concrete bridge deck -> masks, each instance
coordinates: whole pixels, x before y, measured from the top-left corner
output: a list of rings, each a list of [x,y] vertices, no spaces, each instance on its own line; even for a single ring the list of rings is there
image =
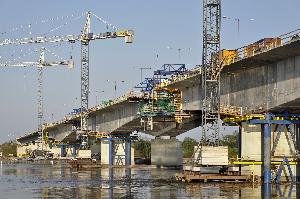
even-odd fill
[[[298,40],[278,47],[235,62],[229,65],[225,65],[221,73],[221,104],[225,105],[241,107],[244,113],[261,112],[271,111],[272,112],[280,112],[286,110],[290,112],[300,112],[300,40]],[[202,110],[201,101],[203,93],[201,91],[201,79],[202,73],[200,67],[188,74],[184,74],[165,82],[165,86],[172,88],[179,88],[183,93],[183,110]]]

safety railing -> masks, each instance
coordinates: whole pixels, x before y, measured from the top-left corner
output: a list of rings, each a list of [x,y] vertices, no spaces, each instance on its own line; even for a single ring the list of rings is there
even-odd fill
[[[231,50],[231,51],[236,53],[232,53],[226,57],[226,61],[222,64],[226,65],[229,65],[238,61],[248,58],[252,57],[259,54],[264,53],[273,49],[276,48],[289,44],[296,41],[300,40],[300,29],[295,30],[274,38],[265,38],[246,46],[244,46],[235,50]]]

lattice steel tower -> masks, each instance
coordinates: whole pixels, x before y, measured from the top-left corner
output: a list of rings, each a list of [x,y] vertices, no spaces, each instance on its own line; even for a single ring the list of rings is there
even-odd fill
[[[41,136],[42,136],[42,132],[43,118],[43,67],[42,63],[45,63],[45,55],[44,48],[42,48],[41,51],[39,62],[40,63],[41,63],[38,67],[38,85],[37,98],[38,118],[38,130]]]
[[[218,54],[220,50],[220,35],[221,13],[221,0],[203,0],[203,50],[202,63],[204,70],[202,77],[202,88],[204,96],[202,103],[203,108],[202,111],[202,123],[203,131],[202,140],[204,145],[210,144],[217,145],[219,144],[218,137],[219,139],[219,126],[220,116],[219,112],[220,96],[219,73],[220,67],[220,63]]]

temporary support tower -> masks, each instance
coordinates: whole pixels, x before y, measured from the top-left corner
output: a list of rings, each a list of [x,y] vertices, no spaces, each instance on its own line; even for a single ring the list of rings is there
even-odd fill
[[[202,141],[206,141],[207,137],[214,145],[218,145],[219,131],[219,121],[220,117],[219,110],[220,95],[219,76],[215,74],[218,69],[219,63],[218,56],[216,56],[220,50],[220,34],[221,12],[221,0],[203,0],[203,51],[202,64],[204,68],[204,72],[202,78],[202,88],[200,88],[204,90],[204,97],[202,103],[203,110],[202,111],[202,122],[203,132]]]
[[[281,114],[277,114],[267,113],[264,119],[254,119],[249,121],[250,124],[261,124],[263,127],[263,139],[264,161],[263,166],[264,188],[264,195],[266,199],[271,196],[271,168],[271,162],[272,154],[274,154],[277,144],[278,144],[281,132],[285,127],[287,130],[288,136],[292,141],[295,149],[294,154],[297,159],[299,158],[299,147],[296,141],[296,135],[300,133],[300,114],[291,114],[287,113]],[[271,140],[272,126],[274,126],[275,131],[279,130],[273,143],[273,150],[271,147]],[[290,175],[292,175],[290,169]],[[295,129],[294,131],[293,126]]]

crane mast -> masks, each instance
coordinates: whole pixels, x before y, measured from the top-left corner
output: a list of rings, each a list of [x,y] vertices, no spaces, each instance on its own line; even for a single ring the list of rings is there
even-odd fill
[[[198,166],[200,161],[201,157],[202,146],[212,145],[213,146],[219,146],[219,130],[220,112],[219,108],[220,100],[220,77],[221,65],[218,54],[220,50],[220,35],[221,13],[221,0],[203,0],[203,40],[202,63],[203,70],[202,75],[202,82],[199,88],[202,89],[198,92],[202,93],[203,97],[200,107],[202,107],[202,115],[201,119],[202,125],[202,137],[196,148],[192,156],[192,166]],[[199,151],[200,149],[200,153],[196,153]]]
[[[203,129],[202,140],[205,144],[211,143],[214,145],[218,145],[219,133],[219,124],[220,118],[219,109],[220,93],[219,76],[216,74],[219,69],[220,65],[218,57],[218,54],[220,50],[220,35],[221,13],[221,0],[203,0],[203,49],[202,64],[204,68],[204,72],[202,76],[202,88],[204,91],[204,96],[202,104],[202,125]],[[206,136],[210,135],[210,137]]]
[[[37,98],[37,102],[38,118],[38,131],[40,132],[42,131],[43,117],[43,86],[43,69],[42,67],[38,67],[38,85]]]
[[[43,139],[43,130],[42,126],[43,122],[43,63],[45,63],[45,55],[44,48],[41,48],[41,52],[40,56],[39,63],[37,66],[38,72],[38,82],[37,99],[37,107],[38,113],[37,118],[38,116],[38,130],[42,136],[42,141]]]
[[[88,126],[87,122],[88,118],[88,114],[85,112],[88,110],[89,92],[89,44],[90,40],[92,37],[92,33],[90,33],[91,15],[90,17],[91,13],[89,11],[87,14],[86,22],[81,37],[81,130],[85,132],[88,130]]]

